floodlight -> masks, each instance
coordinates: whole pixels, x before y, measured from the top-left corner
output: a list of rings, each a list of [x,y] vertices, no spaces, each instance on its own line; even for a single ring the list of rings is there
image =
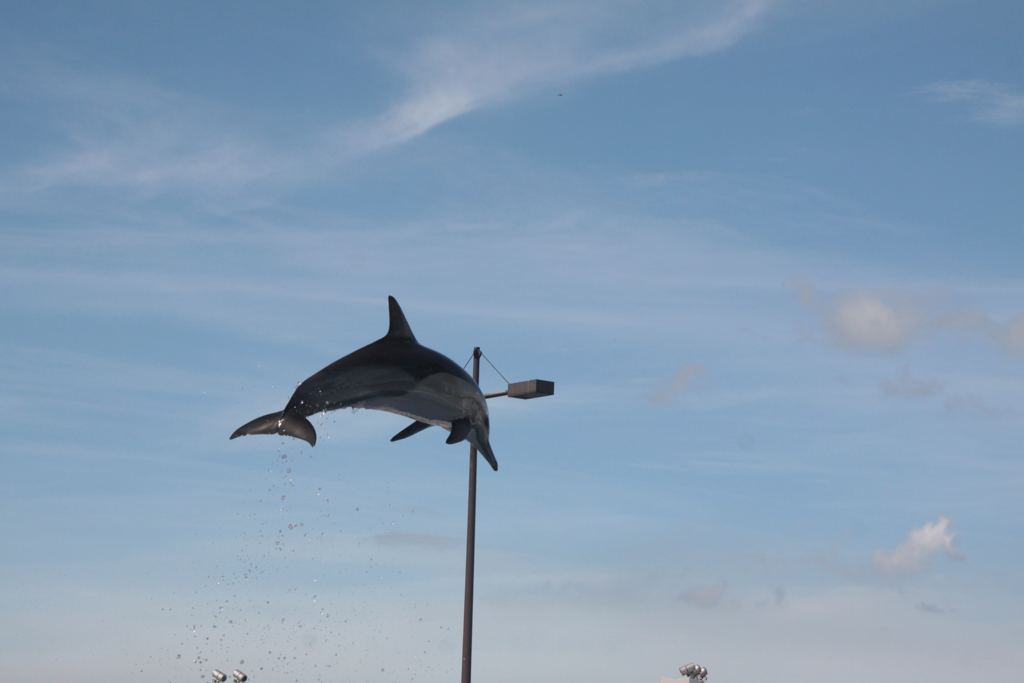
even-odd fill
[[[515,398],[528,399],[546,396],[550,396],[554,394],[554,382],[536,379],[513,383],[508,384],[507,396]]]
[[[227,675],[222,672],[218,670],[214,670],[212,673],[212,677],[216,683],[224,683],[227,679]]]
[[[685,677],[695,677],[699,674],[701,667],[692,662],[684,666],[679,669],[680,673]]]
[[[240,671],[240,670],[235,669],[232,674],[234,683],[244,683],[247,679],[247,675]]]

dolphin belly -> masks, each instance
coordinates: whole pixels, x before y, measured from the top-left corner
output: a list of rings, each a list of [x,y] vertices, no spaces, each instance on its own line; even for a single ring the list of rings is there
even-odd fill
[[[435,373],[416,382],[409,390],[397,395],[377,395],[359,402],[355,407],[380,410],[395,413],[428,424],[451,430],[453,421],[463,418],[474,417],[479,413],[483,399],[478,387],[448,373]]]

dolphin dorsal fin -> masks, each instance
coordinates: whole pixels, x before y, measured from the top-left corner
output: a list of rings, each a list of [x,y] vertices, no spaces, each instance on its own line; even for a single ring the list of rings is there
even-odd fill
[[[410,341],[415,342],[416,340],[406,319],[397,301],[393,296],[389,296],[389,307],[390,325],[386,338]]]

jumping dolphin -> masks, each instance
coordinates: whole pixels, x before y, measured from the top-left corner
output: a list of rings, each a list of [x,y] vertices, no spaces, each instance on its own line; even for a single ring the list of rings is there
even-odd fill
[[[466,440],[478,449],[495,471],[499,468],[489,443],[489,417],[486,401],[477,384],[465,371],[446,356],[418,344],[397,301],[389,296],[390,327],[384,337],[340,359],[308,378],[298,386],[284,410],[257,418],[237,429],[230,438],[253,434],[279,434],[301,439],[315,446],[316,430],[306,418],[314,414],[348,407],[382,410],[412,418],[416,421],[393,437],[392,441],[405,438],[434,425],[451,431],[446,443],[451,444]]]

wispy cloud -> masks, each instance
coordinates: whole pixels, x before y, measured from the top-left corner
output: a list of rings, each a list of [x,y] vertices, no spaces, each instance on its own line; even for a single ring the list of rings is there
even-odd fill
[[[975,121],[1005,126],[1021,125],[1024,121],[1024,95],[1011,85],[980,80],[961,80],[930,84],[917,89],[916,93],[938,102],[960,102],[967,103],[973,108]]]
[[[921,574],[929,569],[934,558],[938,555],[944,555],[952,560],[962,560],[965,556],[954,546],[959,533],[949,529],[952,523],[949,518],[944,516],[933,522],[925,523],[922,527],[910,530],[907,540],[891,552],[880,550],[875,552],[873,565],[874,569],[884,575],[904,575]]]
[[[724,580],[721,580],[713,585],[696,588],[685,592],[680,595],[680,599],[686,602],[700,607],[709,608],[717,606],[720,602],[725,592],[727,586]]]
[[[1016,410],[1006,405],[995,403],[976,393],[961,393],[950,397],[944,404],[945,411],[952,415],[964,415],[977,417],[1000,418],[1009,417],[1019,414]]]
[[[60,122],[65,141],[45,154],[0,173],[0,193],[16,196],[52,188],[77,186],[127,188],[147,195],[182,189],[202,195],[258,188],[251,197],[265,196],[267,187],[286,190],[352,163],[366,153],[404,143],[449,120],[480,108],[507,102],[549,86],[561,88],[580,79],[621,72],[725,49],[756,28],[771,0],[639,4],[566,0],[552,3],[508,3],[450,17],[442,29],[412,37],[409,50],[392,52],[389,61],[405,82],[404,95],[381,113],[363,120],[326,122],[303,133],[269,129],[260,122],[260,113],[231,107],[124,75],[76,70],[54,60],[16,56],[0,74],[0,96],[48,109],[47,120]]]
[[[374,538],[378,544],[386,546],[410,546],[439,551],[453,550],[461,547],[462,541],[456,538],[437,535],[395,532],[391,533],[379,534]]]
[[[705,367],[699,363],[692,362],[685,365],[670,378],[659,384],[657,388],[647,396],[648,401],[656,405],[664,404],[669,402],[688,387],[696,377],[705,372]]]
[[[920,611],[933,614],[939,614],[946,613],[948,610],[937,605],[927,602],[921,601],[915,604],[915,608]]]
[[[61,187],[88,186],[126,189],[147,194],[183,189],[199,193],[223,192],[271,179],[278,183],[298,165],[280,150],[271,148],[243,117],[220,105],[135,78],[112,74],[81,72],[54,62],[19,58],[17,69],[0,72],[0,95],[47,111],[46,120],[57,127],[61,143],[36,159],[6,170],[0,177],[0,193],[10,196]]]
[[[883,381],[880,386],[882,393],[889,396],[919,398],[924,398],[934,396],[942,391],[943,387],[941,382],[934,380],[923,380],[911,376],[908,369],[904,368],[899,377],[893,380]]]
[[[998,331],[998,338],[1003,348],[1012,355],[1016,355],[1020,356],[1024,355],[1024,315],[1018,315],[1011,318],[1002,325]]]
[[[409,83],[406,97],[378,116],[342,131],[342,138],[351,149],[375,149],[405,142],[444,122],[478,109],[517,98],[546,86],[562,86],[582,78],[627,71],[686,57],[706,54],[729,47],[755,28],[770,3],[766,0],[734,0],[727,2],[650,3],[584,2],[569,0],[561,2],[517,3],[459,20],[449,32],[419,39],[410,55],[397,60]]]

